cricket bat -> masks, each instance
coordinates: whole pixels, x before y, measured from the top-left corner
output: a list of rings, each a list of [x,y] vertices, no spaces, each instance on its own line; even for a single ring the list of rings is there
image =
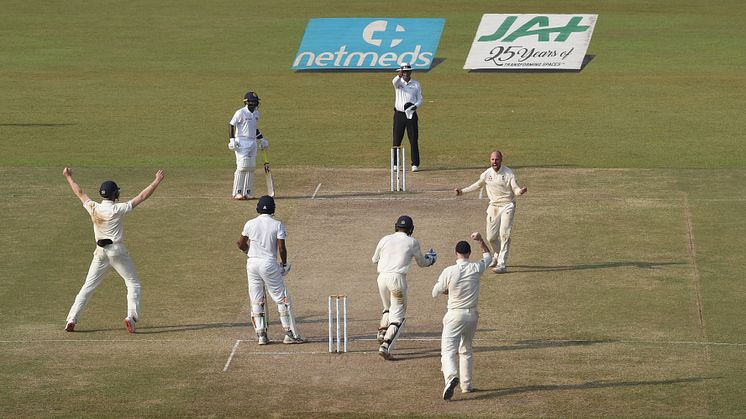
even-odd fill
[[[274,197],[275,193],[274,185],[272,175],[269,164],[268,156],[266,148],[262,152],[264,162],[265,178],[266,176],[267,193],[269,196]]]

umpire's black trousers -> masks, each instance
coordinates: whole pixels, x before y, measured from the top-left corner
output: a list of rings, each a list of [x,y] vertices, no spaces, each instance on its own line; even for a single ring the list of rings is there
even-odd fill
[[[420,166],[420,160],[418,142],[418,116],[416,110],[414,113],[412,119],[407,119],[405,112],[395,111],[393,119],[393,146],[400,146],[403,140],[405,129],[410,143],[410,157],[413,166]],[[407,164],[403,161],[403,165]]]

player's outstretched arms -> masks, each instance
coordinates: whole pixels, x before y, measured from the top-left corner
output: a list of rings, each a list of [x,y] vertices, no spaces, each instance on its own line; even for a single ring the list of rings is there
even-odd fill
[[[149,198],[164,178],[165,174],[163,170],[159,169],[156,173],[153,181],[134,198],[131,201],[132,206],[133,208],[137,206]]]
[[[83,203],[88,202],[89,198],[82,190],[82,188],[77,184],[72,175],[72,170],[68,167],[63,168],[63,175],[66,179],[73,192],[81,201]]]

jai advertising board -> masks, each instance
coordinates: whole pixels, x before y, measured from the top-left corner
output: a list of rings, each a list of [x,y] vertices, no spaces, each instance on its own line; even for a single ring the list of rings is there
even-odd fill
[[[597,15],[582,14],[572,15],[494,14],[484,14],[463,69],[517,70],[530,69],[535,70],[580,69],[597,19]]]
[[[445,20],[439,18],[319,18],[310,20],[292,66],[293,70],[309,70],[330,69],[339,70],[362,69],[394,69],[407,62],[415,69],[429,69],[433,63]]]

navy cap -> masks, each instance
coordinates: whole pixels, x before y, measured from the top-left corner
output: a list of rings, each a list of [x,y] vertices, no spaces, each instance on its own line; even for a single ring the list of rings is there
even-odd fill
[[[117,184],[113,181],[108,180],[102,183],[99,190],[101,196],[104,198],[110,199],[114,197],[115,194],[119,192],[119,188]]]

